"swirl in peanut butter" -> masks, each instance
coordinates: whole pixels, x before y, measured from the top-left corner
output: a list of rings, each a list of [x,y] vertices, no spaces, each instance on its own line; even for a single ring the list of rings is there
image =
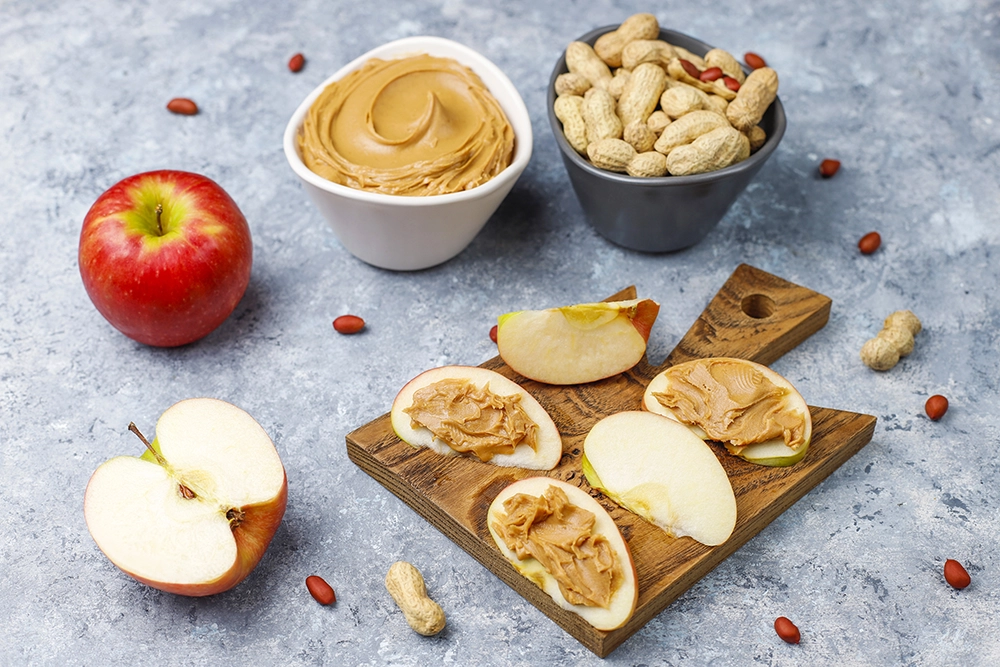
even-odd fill
[[[493,178],[510,164],[514,147],[514,132],[500,106],[475,73],[455,60],[422,54],[394,60],[373,59],[326,88],[311,106],[299,137],[300,152],[308,169],[329,180],[356,189],[386,194],[416,196],[444,194],[471,189]]]

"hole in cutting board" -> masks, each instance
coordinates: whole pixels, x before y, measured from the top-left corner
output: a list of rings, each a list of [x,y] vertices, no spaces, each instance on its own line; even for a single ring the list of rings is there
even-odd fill
[[[763,319],[772,315],[776,309],[776,305],[773,299],[763,294],[752,294],[743,298],[741,302],[741,310],[748,316],[755,319]]]

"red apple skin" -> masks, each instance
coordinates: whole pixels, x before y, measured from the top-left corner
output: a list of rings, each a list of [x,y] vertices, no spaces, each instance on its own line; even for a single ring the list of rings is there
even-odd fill
[[[252,242],[248,223],[233,200],[217,183],[202,175],[182,171],[162,170],[133,175],[117,183],[99,197],[85,217],[79,243],[79,266],[85,289],[98,311],[117,329],[134,340],[151,346],[172,347],[196,341],[216,329],[234,310],[249,284],[252,261]],[[162,204],[163,235],[157,231],[155,205]]]
[[[659,304],[652,300],[648,299],[644,299],[635,305],[633,314],[631,316],[631,322],[643,339],[648,342],[651,329],[657,318],[660,308]]]
[[[176,584],[147,579],[126,571],[131,576],[138,581],[151,587],[170,593],[192,597],[202,597],[217,594],[233,588],[249,575],[262,558],[281,522],[287,505],[287,475],[286,473],[279,495],[269,503],[253,505],[241,508],[245,514],[242,524],[233,531],[237,546],[237,559],[232,568],[216,580],[200,584]]]

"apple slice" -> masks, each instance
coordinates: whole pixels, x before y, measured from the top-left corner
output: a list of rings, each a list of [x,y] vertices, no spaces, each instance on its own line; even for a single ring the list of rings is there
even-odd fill
[[[593,382],[625,371],[636,365],[645,353],[650,331],[659,311],[659,304],[649,299],[635,299],[625,301],[589,303],[535,311],[520,311],[502,315],[498,320],[497,341],[499,354],[508,366],[526,378],[550,384],[563,385]]]
[[[498,494],[488,509],[487,522],[491,535],[504,557],[514,566],[517,571],[537,585],[554,600],[558,606],[579,615],[598,630],[608,631],[623,626],[633,614],[638,596],[637,576],[630,550],[613,520],[600,504],[580,488],[550,477],[531,477],[511,484]],[[522,559],[508,546],[497,524],[500,518],[507,515],[504,503],[518,494],[539,498],[546,494],[552,486],[563,491],[570,504],[588,512],[594,516],[591,534],[604,538],[614,554],[619,571],[614,575],[611,596],[607,607],[571,603],[565,597],[557,580],[540,561],[529,555]]]
[[[695,360],[672,366],[653,378],[644,393],[642,406],[646,410],[669,417],[686,425],[700,438],[722,442],[729,452],[753,463],[770,466],[788,466],[800,461],[805,455],[811,440],[812,426],[809,408],[802,396],[789,381],[766,366],[742,359],[718,357]],[[663,403],[676,403],[678,399],[686,401],[687,411],[680,407],[669,407]],[[684,396],[694,396],[693,401],[678,394],[678,387],[687,387]],[[712,399],[714,410],[708,409],[708,398]]]
[[[216,399],[198,398],[181,401],[163,413],[157,423],[156,438],[142,457],[122,456],[105,461],[93,474],[85,492],[84,513],[88,529],[100,549],[119,569],[149,586],[180,595],[205,596],[228,590],[244,579],[259,562],[282,520],[287,500],[287,477],[271,438],[249,414],[230,404]]]
[[[396,396],[390,414],[393,429],[399,438],[414,447],[427,447],[445,456],[471,455],[498,466],[517,467],[539,470],[552,470],[563,455],[562,440],[555,424],[547,412],[536,399],[519,385],[498,373],[484,368],[467,366],[445,366],[426,371],[407,383]],[[445,435],[439,427],[440,437],[424,424],[415,422],[411,414],[417,392],[430,389],[439,383],[457,381],[467,383],[496,397],[515,397],[515,403],[534,426],[535,446],[519,441],[510,452],[504,453],[487,448],[482,454],[477,455],[474,450],[463,449],[459,441],[473,431],[482,431],[482,419],[469,419],[462,423],[451,425],[458,430]],[[504,419],[507,408],[493,406],[491,415],[494,421]],[[459,401],[465,403],[471,399],[463,396]]]
[[[588,482],[624,507],[676,537],[688,536],[708,546],[720,545],[731,535],[736,523],[736,500],[729,478],[716,456],[706,444],[680,423],[649,412],[627,411],[608,416],[595,424],[585,439],[582,467]]]

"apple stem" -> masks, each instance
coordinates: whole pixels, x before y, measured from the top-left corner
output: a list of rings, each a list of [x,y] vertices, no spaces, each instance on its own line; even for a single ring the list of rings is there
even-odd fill
[[[157,203],[155,210],[156,214],[156,219],[158,231],[158,235],[163,236],[163,230],[161,218],[163,210],[163,207],[161,203]]]
[[[134,433],[143,443],[156,460],[158,464],[168,469],[169,467],[165,459],[153,448],[151,444],[134,423],[130,422],[128,430]],[[183,484],[179,484],[180,493],[187,499],[192,499],[197,496],[192,490]]]

